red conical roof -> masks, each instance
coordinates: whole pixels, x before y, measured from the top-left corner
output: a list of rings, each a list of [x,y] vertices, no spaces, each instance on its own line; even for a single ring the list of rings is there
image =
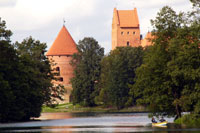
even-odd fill
[[[54,42],[46,54],[48,56],[63,55],[72,55],[77,52],[76,44],[75,43],[73,39],[68,31],[65,26],[63,26],[59,33]]]

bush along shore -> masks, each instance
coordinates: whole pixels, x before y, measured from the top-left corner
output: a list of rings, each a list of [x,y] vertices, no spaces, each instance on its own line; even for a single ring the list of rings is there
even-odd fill
[[[55,105],[51,107],[46,106],[44,105],[42,109],[43,114],[44,113],[51,112],[51,113],[56,112],[73,112],[71,113],[80,112],[148,112],[148,111],[145,107],[141,106],[137,106],[125,108],[118,110],[117,108],[113,107],[96,106],[94,107],[84,107],[78,104],[74,105],[70,103],[63,103],[65,104],[61,104]]]
[[[174,121],[176,124],[180,124],[184,126],[185,126],[189,127],[187,126],[192,127],[200,127],[200,115],[196,114],[186,114]]]

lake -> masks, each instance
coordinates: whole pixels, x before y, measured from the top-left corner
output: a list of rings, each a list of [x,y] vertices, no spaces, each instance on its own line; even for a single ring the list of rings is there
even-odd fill
[[[191,132],[196,133],[200,132],[200,128],[188,128],[173,124],[173,118],[165,118],[169,123],[168,127],[166,128],[156,128],[151,126],[151,120],[152,119],[148,118],[148,113],[42,113],[40,118],[36,119],[33,121],[26,122],[8,123],[0,124],[0,132],[37,132],[41,133],[52,132],[60,132],[64,133],[79,132],[130,132],[146,132],[169,133],[186,133]]]

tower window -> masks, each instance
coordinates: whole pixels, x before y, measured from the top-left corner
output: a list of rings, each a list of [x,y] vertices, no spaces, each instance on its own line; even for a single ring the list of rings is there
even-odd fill
[[[140,40],[142,40],[143,36],[141,34],[140,36]]]
[[[60,77],[59,80],[61,82],[63,82],[63,77]]]
[[[133,35],[135,35],[135,32],[133,32]]]
[[[126,33],[129,35],[129,32]]]
[[[123,35],[123,32],[121,32],[121,35]]]
[[[57,67],[53,70],[57,71],[55,72],[56,76],[60,76],[60,69],[61,68]]]
[[[127,46],[129,46],[130,45],[128,40],[127,42]]]
[[[60,68],[58,67],[56,67],[56,71],[60,71]]]

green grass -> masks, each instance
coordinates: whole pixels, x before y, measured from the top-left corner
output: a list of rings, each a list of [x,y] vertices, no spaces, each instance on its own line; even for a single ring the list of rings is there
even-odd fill
[[[69,103],[63,103],[65,104],[59,104],[54,106],[56,107],[49,107],[44,105],[42,108],[42,112],[68,112],[68,109],[66,109],[74,105],[71,104]]]
[[[63,104],[59,104],[54,106],[56,107],[51,107],[43,106],[42,111],[43,112],[147,112],[147,110],[143,107],[139,106],[126,108],[119,110],[118,110],[115,108],[106,108],[101,106],[91,107],[84,107],[77,104],[78,105],[74,105],[70,103],[65,103]]]

